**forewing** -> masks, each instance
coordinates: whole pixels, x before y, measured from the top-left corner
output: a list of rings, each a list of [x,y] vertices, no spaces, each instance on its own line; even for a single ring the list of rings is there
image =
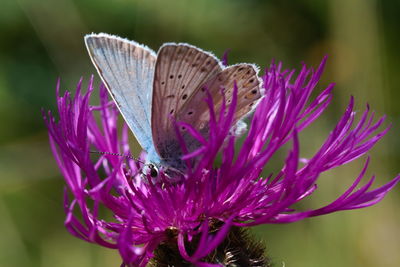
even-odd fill
[[[118,37],[106,34],[90,34],[85,37],[85,42],[91,58],[99,74],[118,107],[121,113],[141,146],[147,151],[151,150],[153,146],[151,135],[151,103],[153,80],[156,58],[155,53],[150,49],[135,42]]]
[[[208,106],[204,100],[207,96],[207,89],[213,97],[214,107],[218,119],[220,109],[223,102],[223,92],[226,99],[227,107],[229,107],[232,100],[234,85],[235,81],[238,89],[238,98],[234,116],[234,120],[233,125],[249,113],[255,106],[255,105],[262,95],[260,90],[261,86],[261,82],[258,76],[258,71],[257,67],[251,64],[238,64],[226,68],[222,71],[210,79],[203,85],[198,88],[193,95],[178,112],[177,116],[177,120],[187,122],[202,133],[206,135],[209,118],[209,110]]]
[[[182,108],[191,98],[193,94],[200,86],[220,72],[222,69],[222,65],[216,57],[193,46],[185,44],[166,44],[159,49],[155,70],[152,105],[152,119],[151,123],[152,127],[153,139],[157,152],[163,159],[173,161],[179,158],[181,150],[176,138],[175,130],[169,117],[175,117]]]

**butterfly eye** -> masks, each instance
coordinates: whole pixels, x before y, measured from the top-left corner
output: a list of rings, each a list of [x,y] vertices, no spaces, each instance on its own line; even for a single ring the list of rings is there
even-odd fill
[[[149,164],[148,166],[150,171],[149,173],[152,178],[154,178],[158,177],[158,171],[156,167],[152,164]]]

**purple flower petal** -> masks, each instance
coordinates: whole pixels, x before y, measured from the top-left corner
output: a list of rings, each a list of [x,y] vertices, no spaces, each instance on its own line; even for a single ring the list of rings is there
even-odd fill
[[[220,110],[215,110],[212,96],[208,93],[207,102],[210,112],[209,135],[204,136],[186,122],[174,122],[177,134],[188,168],[184,179],[174,179],[160,171],[160,181],[156,182],[142,174],[143,161],[109,154],[92,156],[90,150],[131,155],[128,139],[129,130],[126,124],[118,128],[119,112],[110,99],[104,86],[100,85],[100,103],[97,107],[88,105],[93,91],[93,78],[91,78],[86,93],[82,92],[82,79],[78,84],[74,98],[67,91],[62,97],[58,91],[61,83],[57,82],[58,121],[49,113],[42,112],[49,133],[50,145],[56,161],[66,182],[66,188],[64,196],[65,226],[71,234],[88,242],[119,250],[125,266],[144,266],[154,257],[153,253],[161,243],[171,239],[167,232],[175,233],[174,241],[181,254],[182,258],[198,266],[219,266],[202,260],[224,240],[231,226],[249,226],[268,223],[286,223],[343,210],[363,208],[378,203],[400,180],[400,175],[381,187],[371,189],[375,176],[357,189],[364,178],[370,158],[352,185],[335,200],[328,205],[311,210],[297,210],[293,205],[306,198],[310,198],[317,187],[318,179],[323,172],[348,163],[366,154],[388,131],[389,127],[383,127],[385,117],[376,120],[368,106],[361,116],[359,122],[355,121],[354,100],[352,96],[346,110],[335,127],[315,154],[306,160],[301,157],[301,144],[297,136],[321,115],[332,99],[333,84],[329,85],[313,99],[314,91],[322,74],[326,61],[326,56],[315,71],[304,66],[295,78],[295,70],[282,70],[282,64],[272,63],[263,76],[264,97],[260,101],[254,113],[247,136],[239,149],[235,144],[236,138],[231,132],[235,110],[238,100],[236,83],[231,104],[223,103]],[[263,168],[280,148],[289,143],[291,147],[279,172],[262,178]],[[183,125],[189,132],[202,146],[189,153],[178,128]],[[113,214],[113,220],[102,218],[98,211],[103,206]],[[197,240],[195,251],[188,252],[185,245]],[[215,231],[210,231],[214,222],[221,223]],[[216,167],[216,158],[221,156],[223,162]],[[191,165],[190,159],[195,159],[196,165]]]

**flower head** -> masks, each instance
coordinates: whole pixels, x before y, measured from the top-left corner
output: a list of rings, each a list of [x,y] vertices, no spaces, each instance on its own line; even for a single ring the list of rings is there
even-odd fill
[[[51,148],[66,182],[64,204],[66,215],[65,224],[70,233],[81,239],[110,248],[118,249],[125,265],[144,266],[155,257],[161,247],[175,248],[182,260],[198,266],[215,266],[208,262],[209,255],[218,248],[231,233],[240,227],[271,223],[286,223],[343,210],[363,208],[378,203],[399,180],[400,175],[383,186],[370,190],[375,177],[370,178],[364,185],[359,186],[365,175],[369,159],[352,185],[333,202],[317,209],[304,211],[298,210],[292,206],[310,196],[317,188],[317,181],[321,173],[349,162],[365,154],[389,129],[381,127],[385,118],[375,120],[367,105],[359,121],[355,122],[354,101],[352,97],[347,108],[337,124],[315,155],[307,159],[300,158],[301,146],[297,135],[320,116],[332,100],[333,83],[315,97],[311,97],[323,71],[326,58],[315,71],[304,66],[295,78],[295,71],[283,70],[281,64],[272,63],[263,76],[265,94],[255,111],[247,135],[239,149],[235,147],[237,137],[231,132],[237,98],[234,92],[231,105],[222,105],[221,110],[214,110],[213,100],[211,96],[206,99],[210,110],[209,135],[204,137],[189,125],[179,122],[175,125],[185,125],[188,132],[203,145],[195,151],[184,155],[183,160],[196,159],[196,165],[189,167],[183,178],[177,181],[160,172],[160,182],[155,182],[148,176],[142,174],[143,165],[139,160],[107,154],[95,157],[89,153],[93,150],[131,155],[128,141],[129,131],[126,124],[118,131],[119,114],[113,102],[109,100],[105,87],[100,85],[100,105],[90,106],[89,101],[93,91],[92,78],[86,93],[81,93],[81,81],[73,98],[68,91],[61,97],[57,92],[59,121],[55,120],[50,112],[44,116],[49,132]],[[265,167],[275,153],[286,143],[291,147],[279,172],[263,176],[262,171],[269,171]],[[112,220],[99,216],[99,206],[105,206],[114,215]],[[180,138],[183,152],[185,152],[185,142]]]

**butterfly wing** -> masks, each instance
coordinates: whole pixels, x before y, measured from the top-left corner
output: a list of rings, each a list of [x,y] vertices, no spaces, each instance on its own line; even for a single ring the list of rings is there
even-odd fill
[[[195,91],[203,84],[222,70],[222,66],[220,62],[216,57],[193,46],[186,44],[177,44],[169,43],[162,46],[158,52],[155,70],[154,79],[152,106],[152,122],[151,120],[153,141],[158,153],[164,161],[173,166],[179,161],[181,149],[177,140],[175,131],[169,116],[175,117],[189,100]]]
[[[234,115],[233,125],[249,113],[255,106],[257,102],[262,96],[260,89],[261,87],[261,81],[258,77],[258,68],[251,64],[246,64],[242,63],[228,67],[210,79],[203,85],[197,89],[190,99],[183,105],[177,116],[177,121],[184,121],[190,124],[196,129],[203,133],[208,132],[203,128],[207,127],[209,120],[209,109],[207,104],[204,100],[207,96],[206,88],[213,98],[214,108],[218,118],[219,113],[223,100],[222,89],[224,92],[228,108],[232,100],[234,83],[236,83],[238,90],[237,100],[238,99]]]
[[[155,53],[150,49],[135,42],[111,35],[100,33],[102,34],[91,34],[85,36],[85,42],[90,56],[101,78],[118,107],[125,120],[141,146],[147,151],[153,151],[154,147],[151,136],[151,104],[153,81],[156,59]]]

